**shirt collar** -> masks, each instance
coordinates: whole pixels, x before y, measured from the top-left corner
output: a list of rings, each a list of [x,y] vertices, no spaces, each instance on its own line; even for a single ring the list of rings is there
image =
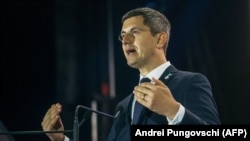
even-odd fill
[[[146,77],[147,77],[152,80],[152,76],[153,77],[157,79],[161,78],[160,77],[167,68],[171,65],[170,61],[168,61],[166,62],[152,70],[151,72],[146,75]],[[140,73],[140,81],[143,77]]]

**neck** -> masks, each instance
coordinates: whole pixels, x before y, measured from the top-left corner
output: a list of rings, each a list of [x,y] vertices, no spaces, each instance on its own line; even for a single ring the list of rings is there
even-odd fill
[[[167,60],[163,61],[162,61],[158,63],[154,63],[151,65],[144,66],[140,68],[139,67],[139,71],[142,76],[146,76],[148,74],[153,70],[159,66],[167,62]]]

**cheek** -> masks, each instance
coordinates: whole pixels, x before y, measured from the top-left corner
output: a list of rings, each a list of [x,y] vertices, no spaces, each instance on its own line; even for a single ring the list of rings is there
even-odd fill
[[[153,51],[156,46],[156,41],[154,37],[152,36],[144,36],[140,38],[139,36],[135,41],[134,44],[136,46],[137,50],[138,53],[142,55],[143,54],[148,53]]]
[[[124,56],[126,57],[127,55],[127,51],[126,53],[125,47],[122,46],[122,51]]]
[[[139,46],[150,46],[148,47],[153,46],[157,45],[156,44],[156,41],[154,37],[152,36],[145,36],[141,38],[137,38],[139,39],[135,41],[139,44],[141,45]]]
[[[122,48],[123,53],[125,56],[126,53],[124,52],[126,52],[123,46]]]
[[[150,39],[144,39],[143,41],[139,42],[138,42],[136,46],[137,46],[139,50],[143,52],[144,51],[148,51],[153,49],[154,47],[155,49],[155,45],[154,40]]]

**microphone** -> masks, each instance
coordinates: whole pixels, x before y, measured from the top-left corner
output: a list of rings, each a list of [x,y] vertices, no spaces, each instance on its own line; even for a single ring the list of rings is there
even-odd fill
[[[120,104],[116,109],[115,112],[116,110],[115,114],[116,113],[114,116],[114,119],[118,117],[124,109],[123,108]]]
[[[115,115],[111,115],[97,110],[92,109],[88,107],[82,105],[78,105],[76,109],[75,117],[76,116],[78,116],[78,112],[79,108],[85,109],[85,110],[99,114],[113,119],[117,118],[123,109],[122,106],[119,106],[116,111],[116,114]],[[84,115],[84,116],[88,115],[88,113]]]
[[[77,105],[76,109],[75,110],[74,124],[73,129],[73,140],[75,141],[79,141],[79,128],[84,121],[86,121],[86,117],[87,118],[89,117],[91,112],[93,112],[101,115],[104,116],[114,119],[118,117],[123,109],[122,106],[118,106],[117,111],[116,109],[116,114],[114,116],[100,111],[96,110],[93,109],[82,105]],[[78,116],[78,112],[81,107],[83,109],[88,111],[83,115],[83,119],[80,123],[79,125]]]
[[[122,106],[118,106],[116,109],[115,115],[111,115],[97,110],[92,109],[88,107],[82,105],[78,105],[75,110],[75,114],[74,121],[73,130],[55,131],[22,131],[16,131],[4,132],[0,132],[0,135],[6,135],[23,134],[21,135],[28,134],[37,134],[54,133],[72,133],[73,131],[73,137],[74,141],[79,141],[79,128],[84,121],[89,117],[92,112],[114,119],[118,117],[121,113],[123,109],[123,107]],[[81,122],[79,124],[78,116],[78,112],[80,108],[87,110],[83,116],[83,118]]]

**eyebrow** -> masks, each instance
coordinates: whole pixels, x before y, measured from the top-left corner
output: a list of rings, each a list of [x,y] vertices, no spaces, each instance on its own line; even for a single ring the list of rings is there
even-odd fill
[[[143,30],[142,28],[137,27],[133,27],[128,31],[130,32],[136,29]],[[121,31],[120,34],[125,33],[127,33],[125,31]]]

